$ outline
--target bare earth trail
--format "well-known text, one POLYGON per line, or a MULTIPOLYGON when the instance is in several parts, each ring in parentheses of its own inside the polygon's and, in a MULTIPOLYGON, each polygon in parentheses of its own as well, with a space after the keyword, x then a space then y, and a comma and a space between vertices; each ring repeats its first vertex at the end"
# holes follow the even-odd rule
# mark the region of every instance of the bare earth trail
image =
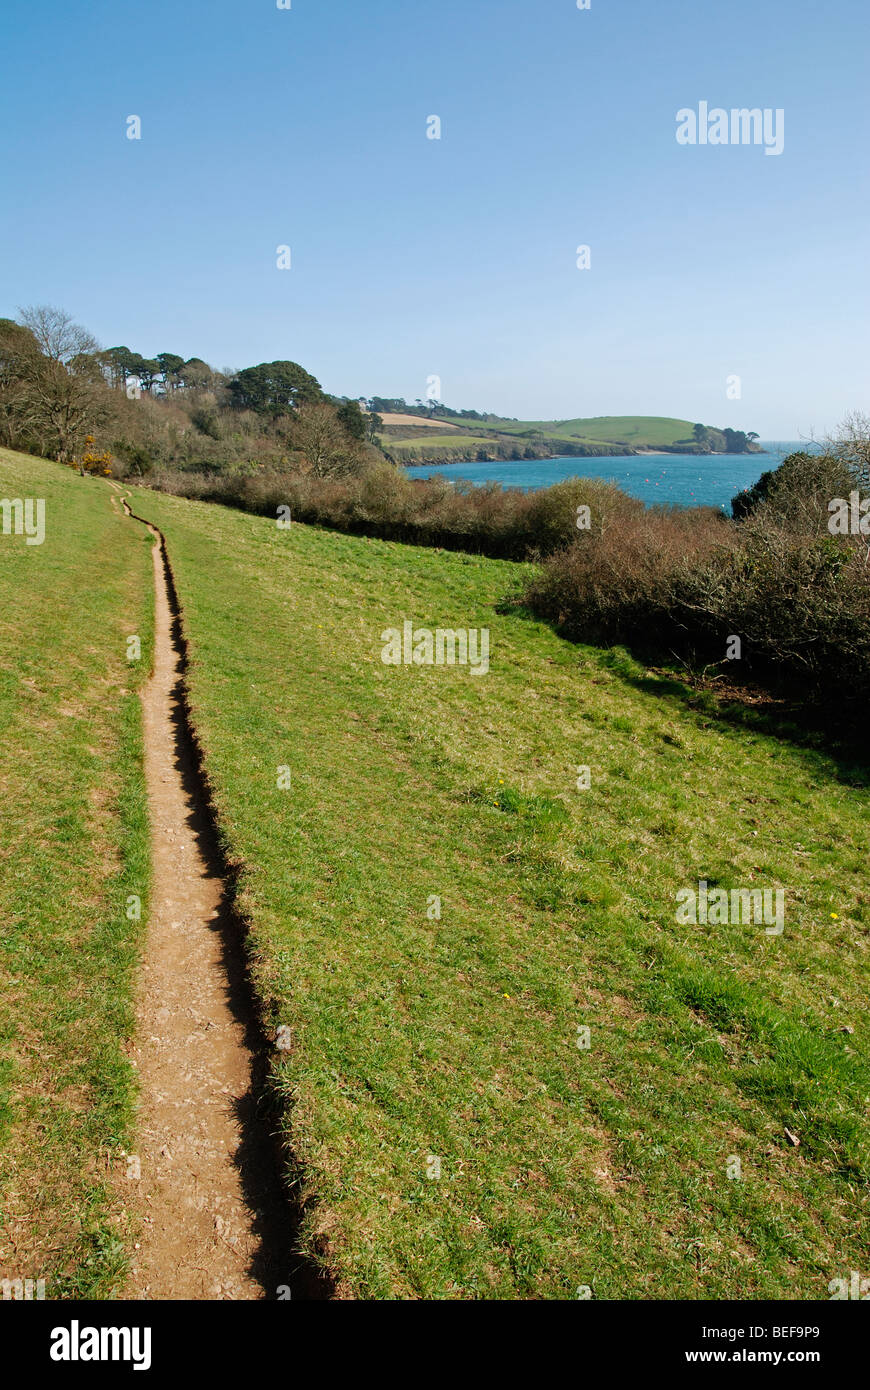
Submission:
POLYGON ((275 1299, 279 1286, 291 1284, 301 1258, 293 1253, 293 1224, 277 1175, 274 1144, 265 1121, 256 1114, 258 1036, 248 996, 238 930, 232 915, 185 716, 182 683, 184 659, 160 534, 149 525, 156 542, 153 549, 156 600, 153 673, 143 693, 145 768, 152 836, 152 894, 147 938, 137 999, 137 1033, 130 1055, 140 1078, 138 1207, 144 1224, 139 1247, 134 1253, 126 1297, 142 1299, 275 1299))

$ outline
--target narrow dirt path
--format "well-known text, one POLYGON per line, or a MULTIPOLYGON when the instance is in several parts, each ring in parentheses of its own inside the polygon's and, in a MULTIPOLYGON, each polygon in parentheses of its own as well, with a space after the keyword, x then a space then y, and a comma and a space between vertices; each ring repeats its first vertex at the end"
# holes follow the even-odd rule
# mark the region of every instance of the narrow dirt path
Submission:
MULTIPOLYGON (((143 693, 145 767, 152 834, 152 892, 147 939, 137 1002, 138 1029, 131 1057, 141 1077, 138 1204, 144 1222, 140 1247, 134 1254, 127 1297, 146 1299, 274 1299, 301 1262, 292 1252, 293 1226, 276 1171, 274 1146, 265 1121, 257 1115, 257 1040, 241 952, 185 715, 182 683, 184 656, 162 540, 150 524, 156 542, 153 554, 156 599, 154 671, 143 693)), ((124 512, 138 525, 125 499, 124 512)))

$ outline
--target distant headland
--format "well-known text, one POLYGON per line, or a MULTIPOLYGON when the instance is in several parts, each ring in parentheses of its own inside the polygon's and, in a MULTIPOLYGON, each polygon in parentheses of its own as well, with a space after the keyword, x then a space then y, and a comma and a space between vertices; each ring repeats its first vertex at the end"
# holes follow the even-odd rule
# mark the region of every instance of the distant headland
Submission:
POLYGON ((763 453, 756 433, 706 425, 672 417, 611 416, 544 421, 523 421, 470 410, 454 410, 437 403, 408 405, 404 400, 375 397, 359 403, 373 418, 373 432, 384 454, 395 463, 411 465, 563 457, 598 457, 616 455, 671 454, 698 455, 763 453))

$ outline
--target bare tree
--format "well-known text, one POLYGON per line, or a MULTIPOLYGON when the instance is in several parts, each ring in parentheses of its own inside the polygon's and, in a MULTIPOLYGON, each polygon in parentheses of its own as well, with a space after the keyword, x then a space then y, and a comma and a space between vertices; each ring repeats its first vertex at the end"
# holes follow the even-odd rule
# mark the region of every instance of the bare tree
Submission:
POLYGON ((834 456, 847 465, 854 476, 859 487, 870 490, 870 417, 859 411, 852 411, 845 417, 834 438, 827 441, 828 449, 834 456))
POLYGON ((20 321, 32 334, 44 356, 55 362, 67 365, 78 356, 96 354, 99 345, 90 333, 63 310, 46 305, 20 308, 20 321))
POLYGON ((293 418, 289 434, 291 447, 302 455, 305 472, 317 478, 347 476, 362 471, 364 463, 359 447, 347 436, 332 407, 324 403, 302 405, 293 418))

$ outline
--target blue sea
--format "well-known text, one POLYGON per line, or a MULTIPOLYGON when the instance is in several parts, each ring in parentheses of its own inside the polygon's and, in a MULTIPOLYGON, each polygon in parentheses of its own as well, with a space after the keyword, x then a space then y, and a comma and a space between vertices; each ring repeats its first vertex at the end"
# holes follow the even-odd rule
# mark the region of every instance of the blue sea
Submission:
POLYGON ((737 493, 752 486, 763 472, 775 469, 788 454, 801 450, 811 451, 815 447, 803 441, 761 442, 764 454, 687 456, 672 455, 612 456, 593 458, 561 457, 538 460, 514 460, 494 462, 471 461, 439 466, 410 466, 406 471, 411 478, 440 475, 452 480, 463 478, 480 485, 491 481, 528 491, 544 488, 572 476, 600 477, 613 481, 626 492, 650 504, 661 503, 687 506, 706 505, 720 508, 729 513, 731 500, 737 493))

